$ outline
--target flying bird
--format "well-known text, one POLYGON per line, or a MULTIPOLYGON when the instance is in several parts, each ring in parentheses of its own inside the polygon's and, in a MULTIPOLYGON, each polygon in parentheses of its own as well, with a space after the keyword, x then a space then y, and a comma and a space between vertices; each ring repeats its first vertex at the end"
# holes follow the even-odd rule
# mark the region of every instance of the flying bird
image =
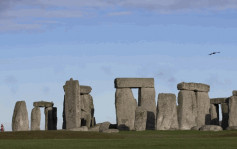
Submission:
POLYGON ((221 52, 213 52, 208 55, 213 55, 221 52))

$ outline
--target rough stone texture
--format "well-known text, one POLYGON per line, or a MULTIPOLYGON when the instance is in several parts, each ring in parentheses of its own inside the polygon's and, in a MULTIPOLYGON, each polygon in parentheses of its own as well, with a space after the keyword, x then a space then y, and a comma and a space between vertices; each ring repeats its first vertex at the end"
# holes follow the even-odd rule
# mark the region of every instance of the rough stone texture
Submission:
POLYGON ((237 96, 232 96, 231 98, 230 96, 229 103, 229 124, 230 128, 232 126, 237 126, 237 96))
POLYGON ((200 130, 201 131, 223 131, 222 127, 215 125, 205 125, 201 127, 200 130))
POLYGON ((233 96, 237 96, 237 90, 235 90, 232 92, 233 96))
POLYGON ((80 94, 80 90, 79 81, 77 80, 70 79, 69 82, 68 80, 64 86, 65 96, 65 113, 66 129, 79 128, 81 125, 81 105, 80 94))
POLYGON ((12 120, 12 131, 28 131, 29 129, 29 123, 28 114, 25 101, 20 101, 16 102, 13 115, 12 120))
POLYGON ((237 126, 229 126, 231 127, 227 127, 226 130, 237 130, 237 126))
POLYGON ((136 100, 135 100, 131 89, 129 88, 124 88, 122 89, 116 89, 115 99, 116 115, 116 120, 118 125, 118 129, 121 130, 134 130, 135 115, 135 111, 137 106, 137 104, 136 100))
POLYGON ((142 88, 140 87, 147 88, 154 88, 154 78, 116 78, 115 81, 115 88, 142 88))
POLYGON ((48 128, 49 124, 51 124, 52 116, 52 112, 53 108, 51 107, 47 107, 49 108, 45 108, 44 112, 45 116, 45 130, 49 130, 49 126, 48 128))
POLYGON ((211 120, 210 109, 210 100, 209 96, 207 92, 196 92, 197 109, 197 119, 196 117, 197 126, 210 125, 211 120))
POLYGON ((210 99, 210 101, 211 104, 216 104, 227 103, 228 102, 228 98, 214 98, 210 99))
POLYGON ((100 126, 101 125, 96 125, 96 126, 89 128, 88 132, 89 131, 94 132, 99 132, 100 126))
POLYGON ((92 120, 94 117, 94 108, 93 99, 91 95, 87 94, 85 95, 81 95, 81 106, 82 114, 81 119, 84 119, 85 121, 85 127, 86 125, 89 129, 90 128, 92 124, 92 120))
POLYGON ((34 102, 33 105, 35 107, 53 107, 54 103, 53 102, 41 101, 37 101, 39 102, 34 102))
POLYGON ((119 130, 117 129, 108 129, 104 131, 102 132, 104 133, 119 133, 119 130))
POLYGON ((111 123, 109 122, 104 122, 100 124, 99 132, 105 132, 103 131, 108 130, 111 123))
POLYGON ((210 108, 211 120, 211 125, 219 125, 219 105, 217 104, 210 104, 210 108))
POLYGON ((221 125, 224 130, 229 126, 229 110, 228 103, 223 103, 221 104, 222 114, 222 120, 221 125))
POLYGON ((156 129, 159 130, 175 130, 179 129, 177 113, 176 98, 175 94, 168 94, 162 93, 158 95, 157 110, 157 114, 156 129))
POLYGON ((91 92, 92 88, 89 86, 80 85, 80 94, 89 94, 91 92))
POLYGON ((143 109, 147 111, 147 120, 146 129, 149 130, 155 130, 156 112, 155 94, 155 89, 153 88, 140 88, 139 91, 138 102, 138 106, 142 107, 143 109))
POLYGON ((144 108, 140 107, 137 107, 135 113, 135 123, 134 127, 135 125, 135 130, 138 131, 144 131, 146 130, 147 116, 147 112, 144 108))
POLYGON ((209 92, 210 88, 210 86, 205 84, 199 83, 189 83, 181 82, 183 83, 179 83, 177 86, 178 90, 187 90, 194 91, 205 92, 209 92))
POLYGON ((181 90, 178 95, 178 116, 179 126, 181 130, 189 130, 193 127, 196 126, 197 109, 197 105, 195 92, 191 91, 181 90))
POLYGON ((40 130, 40 126, 41 116, 41 112, 39 107, 34 107, 31 112, 31 129, 32 131, 36 130, 40 130))
POLYGON ((88 127, 86 126, 81 126, 83 127, 68 129, 71 131, 88 131, 88 127))
POLYGON ((195 126, 190 129, 192 130, 200 130, 200 126, 195 126))

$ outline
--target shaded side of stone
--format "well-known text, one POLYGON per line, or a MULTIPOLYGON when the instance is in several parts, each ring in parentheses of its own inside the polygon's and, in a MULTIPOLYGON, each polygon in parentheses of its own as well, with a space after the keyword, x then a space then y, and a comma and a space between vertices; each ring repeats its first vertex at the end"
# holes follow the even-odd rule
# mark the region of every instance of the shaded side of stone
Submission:
POLYGON ((205 92, 209 92, 210 88, 210 86, 205 84, 199 83, 189 83, 181 82, 183 83, 179 83, 177 86, 178 90, 187 90, 194 91, 205 92))
POLYGON ((85 127, 86 125, 89 129, 91 126, 92 118, 94 118, 94 108, 93 99, 91 95, 89 94, 84 94, 86 95, 81 95, 81 104, 82 102, 81 109, 82 107, 81 111, 82 110, 81 120, 82 118, 85 122, 85 127))
POLYGON ((229 100, 229 122, 228 120, 229 123, 230 128, 232 126, 237 126, 237 96, 232 96, 229 100))
POLYGON ((40 130, 41 115, 41 112, 39 107, 36 107, 32 109, 31 114, 31 129, 32 131, 39 130, 40 130))
POLYGON ((233 96, 237 96, 237 90, 234 90, 232 93, 233 96))
POLYGON ((138 131, 144 131, 146 130, 147 116, 147 111, 141 107, 137 107, 136 109, 135 116, 135 130, 138 131))
POLYGON ((198 108, 197 111, 197 116, 196 123, 197 121, 197 126, 210 125, 211 120, 210 107, 210 100, 209 96, 207 92, 196 92, 197 108, 198 108))
POLYGON ((228 103, 223 103, 221 104, 222 114, 222 120, 221 125, 224 130, 228 127, 229 127, 229 108, 228 103))
POLYGON ((158 130, 175 130, 179 129, 177 113, 176 98, 175 94, 168 94, 162 93, 158 95, 157 111, 157 115, 156 128, 158 130))
POLYGON ((141 87, 146 88, 154 88, 154 78, 116 78, 115 81, 115 88, 143 88, 141 87))
POLYGON ((210 104, 210 108, 211 120, 211 125, 219 125, 219 105, 217 104, 210 104))
POLYGON ((63 122, 62 129, 66 129, 66 122, 65 109, 65 95, 64 95, 63 108, 63 115, 62 113, 63 118, 63 122))
POLYGON ((12 120, 12 131, 28 131, 29 129, 29 125, 28 112, 27 110, 25 101, 19 101, 17 102, 16 102, 13 115, 12 120))

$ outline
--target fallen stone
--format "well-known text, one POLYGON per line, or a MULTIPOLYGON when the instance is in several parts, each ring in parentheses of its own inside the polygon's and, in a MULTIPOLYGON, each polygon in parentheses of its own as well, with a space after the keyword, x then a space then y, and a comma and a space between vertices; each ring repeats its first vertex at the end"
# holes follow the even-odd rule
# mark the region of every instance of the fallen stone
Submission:
POLYGON ((88 131, 88 127, 87 126, 83 126, 78 128, 73 128, 67 130, 74 131, 88 131))
POLYGON ((191 128, 191 130, 195 130, 199 131, 200 130, 200 126, 195 126, 191 128))
POLYGON ((168 94, 162 93, 158 95, 157 110, 157 114, 156 129, 159 130, 175 130, 179 129, 178 119, 177 114, 176 97, 175 94, 168 94))
POLYGON ((229 127, 229 108, 228 103, 223 103, 221 104, 222 114, 222 120, 221 125, 224 130, 228 127, 229 127))
POLYGON ((90 86, 86 86, 80 85, 80 94, 89 94, 91 92, 92 88, 90 86))
POLYGON ((39 107, 35 107, 32 109, 31 116, 31 130, 33 131, 40 130, 40 126, 41 116, 41 112, 39 107))
POLYGON ((180 130, 189 130, 193 127, 197 125, 196 121, 197 115, 197 107, 196 96, 194 91, 181 90, 178 95, 178 119, 180 130))
POLYGON ((12 131, 28 131, 29 129, 29 124, 28 113, 25 101, 20 101, 16 102, 13 115, 12 120, 12 131))
POLYGON ((116 120, 118 125, 118 129, 121 130, 134 130, 135 115, 135 111, 137 107, 137 103, 135 99, 134 98, 132 91, 130 88, 125 88, 119 89, 120 88, 116 89, 115 99, 116 115, 116 120))
POLYGON ((143 109, 147 111, 147 120, 146 129, 149 130, 155 130, 156 112, 155 94, 155 89, 153 88, 141 88, 139 89, 138 102, 138 106, 142 107, 143 109))
POLYGON ((88 132, 89 131, 94 132, 99 132, 100 126, 101 125, 96 125, 96 126, 89 128, 88 132))
POLYGON ((228 102, 228 98, 213 98, 211 99, 210 100, 210 104, 218 104, 227 103, 228 102))
POLYGON ((205 125, 201 127, 200 130, 201 131, 223 131, 222 127, 215 125, 205 125))
POLYGON ((231 127, 227 127, 226 130, 237 130, 237 126, 229 126, 231 127))
POLYGON ((115 88, 154 88, 154 78, 116 78, 115 81, 115 88))
POLYGON ((147 116, 147 111, 143 109, 145 108, 140 107, 137 107, 135 113, 135 130, 138 131, 144 131, 146 130, 147 116))
POLYGON ((237 90, 235 90, 232 92, 233 96, 237 96, 237 90))
POLYGON ((217 104, 210 104, 210 108, 211 120, 211 125, 219 125, 219 105, 217 104))
POLYGON ((205 92, 209 92, 210 88, 210 86, 205 84, 199 83, 189 83, 181 82, 183 83, 179 83, 177 86, 178 90, 187 90, 194 91, 205 92))
POLYGON ((237 126, 237 96, 232 96, 229 100, 229 122, 228 120, 229 124, 229 127, 233 126, 237 126))
POLYGON ((100 124, 99 132, 105 132, 103 131, 108 130, 111 123, 109 122, 104 122, 100 124))
POLYGON ((119 133, 119 130, 117 129, 108 129, 101 132, 105 133, 119 133))
POLYGON ((41 101, 37 101, 39 102, 34 102, 33 105, 35 107, 53 107, 54 103, 53 102, 41 101))
POLYGON ((197 108, 197 119, 196 117, 197 126, 210 125, 211 120, 210 107, 210 100, 209 96, 207 92, 196 92, 196 96, 197 106, 198 110, 197 108))

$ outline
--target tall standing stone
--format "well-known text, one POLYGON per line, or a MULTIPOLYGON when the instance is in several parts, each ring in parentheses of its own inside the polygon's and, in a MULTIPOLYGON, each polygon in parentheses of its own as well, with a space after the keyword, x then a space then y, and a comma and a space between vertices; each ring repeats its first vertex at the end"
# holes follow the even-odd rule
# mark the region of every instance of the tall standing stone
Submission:
POLYGON ((77 80, 73 80, 72 77, 69 81, 68 80, 64 86, 65 96, 65 113, 66 129, 68 129, 79 128, 81 125, 81 105, 80 94, 80 90, 79 81, 77 80))
POLYGON ((201 126, 200 127, 204 125, 210 125, 211 118, 210 111, 210 100, 209 96, 207 92, 196 92, 196 96, 197 106, 198 110, 197 108, 197 126, 201 126))
POLYGON ((228 103, 223 103, 221 104, 222 114, 222 121, 221 125, 224 130, 228 127, 229 127, 229 108, 228 103))
POLYGON ((35 107, 32 109, 31 116, 31 130, 34 130, 32 131, 36 130, 40 130, 40 126, 41 116, 41 112, 39 107, 35 107))
POLYGON ((144 131, 146 130, 147 118, 147 110, 145 110, 141 107, 137 107, 135 113, 135 130, 138 131, 144 131))
POLYGON ((237 126, 237 96, 232 96, 231 98, 230 96, 229 103, 229 127, 236 126, 237 126))
POLYGON ((17 102, 16 102, 13 115, 12 120, 12 131, 28 131, 29 129, 29 125, 28 112, 27 110, 25 101, 19 101, 17 102))
POLYGON ((210 104, 210 108, 211 120, 211 125, 219 125, 219 105, 217 104, 210 104))
POLYGON ((135 115, 135 111, 137 106, 137 104, 136 100, 135 100, 131 89, 129 88, 118 88, 116 89, 115 100, 116 114, 116 118, 118 126, 118 129, 123 130, 134 130, 135 115))
POLYGON ((94 117, 94 108, 93 99, 91 95, 89 94, 83 94, 85 95, 81 95, 82 111, 82 116, 81 118, 85 120, 85 127, 86 125, 89 129, 90 128, 92 124, 92 120, 94 117))
POLYGON ((162 93, 158 95, 157 111, 157 115, 156 128, 158 130, 175 130, 179 129, 177 113, 176 98, 175 94, 168 94, 162 93))

